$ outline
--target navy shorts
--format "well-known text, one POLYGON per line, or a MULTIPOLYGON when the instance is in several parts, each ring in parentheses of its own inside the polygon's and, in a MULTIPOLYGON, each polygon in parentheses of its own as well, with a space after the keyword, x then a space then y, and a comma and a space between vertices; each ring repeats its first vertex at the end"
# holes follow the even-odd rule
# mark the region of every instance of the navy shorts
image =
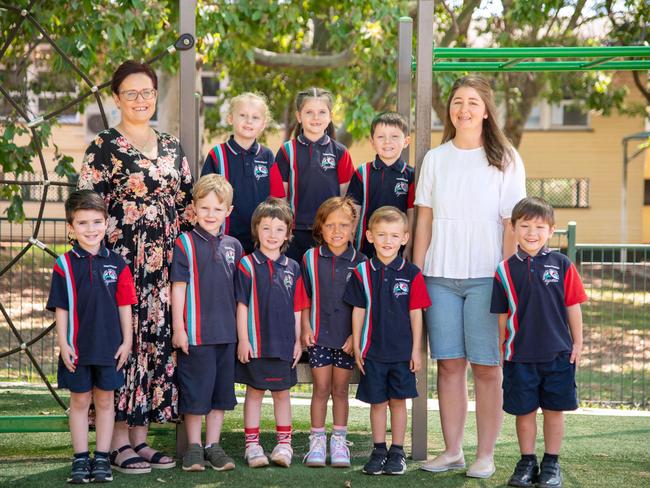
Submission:
POLYGON ((296 368, 292 368, 292 362, 276 358, 256 358, 245 364, 237 360, 235 371, 235 382, 245 384, 259 390, 281 391, 291 389, 297 382, 297 375, 296 368))
POLYGON ((520 363, 505 361, 503 369, 503 410, 512 415, 526 415, 540 408, 555 411, 562 411, 575 410, 578 406, 575 378, 575 364, 569 363, 570 353, 559 354, 553 361, 537 363, 520 363))
POLYGON ((177 354, 177 374, 179 389, 179 414, 204 415, 213 410, 233 410, 237 403, 234 390, 234 376, 236 344, 225 344, 189 346, 189 356, 179 350, 177 354))
POLYGON ((405 399, 418 397, 415 374, 409 370, 409 361, 385 363, 376 361, 367 358, 364 363, 365 375, 361 373, 361 378, 357 390, 356 399, 372 404, 377 404, 385 402, 391 399, 405 399))
POLYGON ((65 366, 61 358, 59 357, 57 376, 58 387, 67 389, 74 393, 85 393, 90 391, 94 388, 106 391, 113 391, 122 387, 125 381, 124 376, 124 369, 116 370, 116 366, 81 365, 77 365, 75 372, 70 372, 65 366))
POLYGON ((352 370, 355 364, 353 356, 346 353, 341 349, 329 348, 324 346, 316 345, 308 348, 309 360, 309 364, 311 368, 317 368, 332 365, 335 367, 343 369, 352 370))

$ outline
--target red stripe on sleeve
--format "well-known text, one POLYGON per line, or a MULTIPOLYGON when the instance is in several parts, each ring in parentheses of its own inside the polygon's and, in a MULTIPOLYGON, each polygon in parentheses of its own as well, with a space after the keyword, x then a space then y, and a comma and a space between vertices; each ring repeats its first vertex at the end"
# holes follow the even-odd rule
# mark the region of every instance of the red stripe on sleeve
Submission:
POLYGON ((588 298, 586 294, 580 277, 573 263, 571 263, 564 276, 564 283, 565 305, 570 306, 588 301, 588 298))
POLYGON ((238 265, 239 270, 243 273, 246 277, 251 278, 251 276, 248 271, 240 261, 238 265))
POLYGON ((407 209, 409 209, 414 208, 414 204, 415 194, 414 184, 411 182, 408 187, 407 204, 407 209))
POLYGON ((176 248, 178 249, 187 257, 182 241, 180 237, 179 236, 176 240, 176 248))
POLYGON ((282 176, 280 172, 277 164, 273 164, 271 167, 269 176, 270 180, 270 196, 273 197, 282 198, 286 197, 283 184, 282 176))
POLYGON ((431 306, 431 302, 422 273, 419 271, 413 280, 411 287, 409 298, 409 309, 413 310, 425 308, 431 306))
POLYGON ((137 304, 137 298, 133 278, 129 266, 125 266, 119 276, 117 281, 116 302, 118 306, 137 304))
POLYGON ((55 262, 54 266, 53 271, 60 275, 60 276, 65 277, 65 273, 64 272, 59 266, 57 262, 55 262))
POLYGON ((294 313, 310 307, 310 300, 307 295, 302 277, 299 277, 296 283, 296 287, 294 293, 294 313))
POLYGON ((340 184, 348 183, 351 179, 354 172, 354 169, 350 155, 347 149, 345 149, 344 152, 338 162, 337 167, 338 180, 340 184))

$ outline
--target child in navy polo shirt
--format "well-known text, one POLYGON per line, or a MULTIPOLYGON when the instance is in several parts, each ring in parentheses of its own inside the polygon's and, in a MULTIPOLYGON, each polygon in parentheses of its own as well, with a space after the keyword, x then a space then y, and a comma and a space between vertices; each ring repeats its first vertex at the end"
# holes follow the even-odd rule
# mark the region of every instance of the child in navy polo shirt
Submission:
POLYGON ((298 121, 294 134, 295 138, 284 143, 276 154, 276 159, 284 184, 284 189, 295 218, 293 237, 286 254, 299 262, 306 250, 316 245, 312 233, 312 224, 318 208, 328 197, 345 195, 354 169, 348 150, 334 139, 335 130, 332 121, 332 112, 333 98, 331 92, 318 88, 310 88, 297 94, 296 101, 296 117, 298 121))
MULTIPOLYGON (((375 210, 386 205, 394 206, 408 215, 409 231, 412 235, 414 222, 414 169, 405 162, 401 156, 403 150, 408 147, 410 140, 408 125, 406 121, 399 113, 385 112, 375 117, 371 124, 370 141, 377 154, 374 160, 358 167, 351 180, 347 193, 357 204, 357 210, 360 215, 355 235, 355 247, 368 256, 374 256, 374 248, 365 236, 368 222, 375 210)), ((404 250, 404 256, 409 260, 411 253, 412 243, 410 239, 404 250)))
POLYGON ((271 150, 256 142, 270 120, 269 109, 265 98, 258 94, 246 92, 231 99, 227 122, 233 127, 233 133, 227 142, 215 146, 209 153, 204 164, 201 175, 214 173, 224 175, 234 188, 234 208, 231 215, 225 219, 225 233, 236 238, 242 245, 246 254, 251 253, 254 248, 251 236, 251 216, 256 207, 269 196, 283 198, 285 194, 280 173, 271 150))
POLYGON ((518 250, 513 256, 499 264, 494 280, 491 312, 499 314, 500 341, 503 356, 503 407, 506 412, 517 416, 516 425, 521 457, 508 484, 514 486, 561 487, 562 477, 558 460, 564 429, 563 410, 576 410, 578 405, 575 382, 575 370, 580 358, 583 339, 580 303, 588 300, 576 268, 565 255, 544 247, 554 231, 554 212, 549 204, 539 198, 523 198, 512 210, 511 221, 518 244, 518 250), (543 412, 545 453, 539 468, 535 452, 536 430, 536 413, 540 406, 543 412))
POLYGON ((348 412, 348 390, 354 364, 351 321, 352 308, 342 300, 345 286, 356 266, 367 259, 351 245, 352 230, 357 214, 353 200, 348 197, 331 197, 318 208, 314 223, 314 238, 320 245, 310 249, 304 255, 302 265, 303 281, 312 306, 302 314, 302 342, 308 351, 313 380, 313 392, 311 402, 311 430, 309 450, 304 460, 306 466, 321 467, 326 465, 326 440, 325 425, 328 399, 332 396, 333 406, 333 429, 330 441, 331 465, 335 467, 350 467, 350 453, 346 439, 348 412))
POLYGON ((303 351, 300 340, 300 311, 308 305, 298 263, 282 254, 291 238, 293 215, 285 200, 270 198, 260 204, 253 214, 251 228, 253 239, 258 249, 240 260, 236 285, 238 346, 237 350, 236 381, 247 385, 244 412, 245 440, 246 444, 245 457, 250 467, 255 468, 268 465, 268 460, 260 443, 260 424, 261 406, 265 391, 270 390, 273 398, 276 427, 277 444, 271 454, 271 460, 279 466, 290 467, 293 451, 291 445, 291 410, 289 389, 298 382, 295 367, 303 351))
POLYGON ((47 309, 55 312, 57 341, 60 352, 57 376, 59 387, 70 389, 70 406, 69 421, 74 453, 70 483, 107 482, 113 480, 108 455, 114 424, 114 391, 124 384, 124 375, 121 369, 131 352, 133 333, 131 318, 131 305, 136 304, 136 295, 131 272, 122 257, 104 247, 103 242, 107 227, 107 213, 104 199, 90 189, 72 192, 65 203, 67 227, 75 240, 72 250, 58 257, 55 263, 47 309), (94 460, 90 460, 88 448, 88 415, 90 404, 94 403, 96 414, 96 447, 94 460))
POLYGON ((405 455, 403 448, 407 421, 406 399, 417 397, 415 374, 421 367, 420 353, 422 334, 422 309, 431 305, 423 277, 419 269, 399 256, 400 247, 406 244, 409 238, 407 216, 395 207, 385 206, 376 210, 369 221, 366 237, 375 247, 376 256, 357 266, 346 288, 344 300, 354 307, 352 317, 354 356, 362 375, 355 398, 371 404, 370 416, 374 446, 370 459, 362 469, 365 474, 380 474, 399 475, 405 473, 406 467, 405 455), (388 407, 391 413, 392 444, 389 451, 386 446, 386 412, 388 407))
POLYGON ((204 459, 216 470, 222 471, 234 469, 235 463, 223 450, 219 443, 225 410, 234 410, 236 403, 234 391, 235 350, 237 342, 235 288, 236 267, 243 253, 242 246, 235 238, 222 234, 222 224, 232 210, 233 188, 223 176, 212 174, 201 177, 193 189, 193 201, 197 224, 193 230, 182 234, 177 238, 171 270, 172 294, 173 346, 181 350, 178 355, 179 411, 184 417, 189 446, 183 458, 183 471, 204 471, 204 459), (202 417, 206 418, 206 439, 204 448, 201 441, 202 417))

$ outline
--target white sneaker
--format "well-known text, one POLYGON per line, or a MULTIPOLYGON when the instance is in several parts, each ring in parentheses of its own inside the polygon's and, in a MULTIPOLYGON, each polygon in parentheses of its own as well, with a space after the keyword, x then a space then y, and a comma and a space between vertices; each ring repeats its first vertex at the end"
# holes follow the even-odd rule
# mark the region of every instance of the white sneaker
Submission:
POLYGON ((264 453, 262 446, 258 444, 253 444, 246 447, 245 452, 245 458, 250 468, 257 468, 269 465, 269 461, 267 457, 264 453))
POLYGON ((303 461, 306 466, 313 467, 326 467, 326 435, 323 431, 322 433, 312 433, 309 437, 309 451, 305 456, 303 461))
POLYGON ((330 461, 332 467, 351 467, 350 454, 349 446, 353 444, 348 441, 344 435, 336 434, 332 434, 330 440, 330 461))
POLYGON ((280 466, 285 467, 289 467, 291 464, 293 454, 293 450, 291 446, 287 444, 281 443, 276 445, 271 454, 271 461, 280 466))
POLYGON ((419 469, 435 473, 448 471, 454 469, 465 468, 465 461, 462 449, 456 456, 451 456, 445 453, 439 455, 433 459, 421 465, 419 469))

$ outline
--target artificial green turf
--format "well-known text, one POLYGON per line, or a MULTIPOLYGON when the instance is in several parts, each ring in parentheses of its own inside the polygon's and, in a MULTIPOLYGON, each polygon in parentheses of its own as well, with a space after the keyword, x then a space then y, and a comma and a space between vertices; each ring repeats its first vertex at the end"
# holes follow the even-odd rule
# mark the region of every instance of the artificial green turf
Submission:
MULTIPOLYGON (((355 408, 351 410, 349 425, 353 466, 349 469, 309 469, 300 464, 308 443, 309 408, 304 406, 294 407, 294 466, 288 469, 275 467, 253 470, 246 467, 243 458, 242 405, 227 415, 222 444, 228 453, 235 457, 237 469, 231 472, 219 473, 211 470, 200 473, 184 473, 179 468, 165 471, 155 471, 148 475, 130 476, 115 473, 114 487, 138 484, 138 488, 174 486, 270 486, 285 487, 293 485, 302 487, 351 486, 384 486, 489 487, 504 486, 518 458, 518 450, 514 429, 514 417, 507 416, 497 447, 495 457, 498 472, 489 480, 466 479, 461 471, 433 475, 417 469, 418 463, 409 460, 409 471, 402 477, 366 476, 359 472, 371 449, 367 408, 355 408)), ((650 486, 650 461, 648 455, 650 436, 650 417, 626 417, 571 415, 567 417, 567 434, 561 457, 566 487, 637 487, 650 486)), ((0 485, 15 487, 61 485, 68 475, 71 452, 68 433, 55 434, 0 434, 0 485)), ((17 387, 0 391, 0 415, 22 414, 60 413, 44 389, 17 387)), ((440 451, 442 445, 438 412, 429 412, 429 446, 431 455, 440 451)), ((264 405, 262 444, 270 451, 274 444, 272 407, 264 405)), ((464 450, 469 463, 473 460, 476 444, 474 416, 469 414, 464 450)), ((173 452, 175 440, 172 431, 157 431, 150 439, 154 446, 173 452)), ((540 456, 543 452, 541 442, 537 451, 540 456)))

